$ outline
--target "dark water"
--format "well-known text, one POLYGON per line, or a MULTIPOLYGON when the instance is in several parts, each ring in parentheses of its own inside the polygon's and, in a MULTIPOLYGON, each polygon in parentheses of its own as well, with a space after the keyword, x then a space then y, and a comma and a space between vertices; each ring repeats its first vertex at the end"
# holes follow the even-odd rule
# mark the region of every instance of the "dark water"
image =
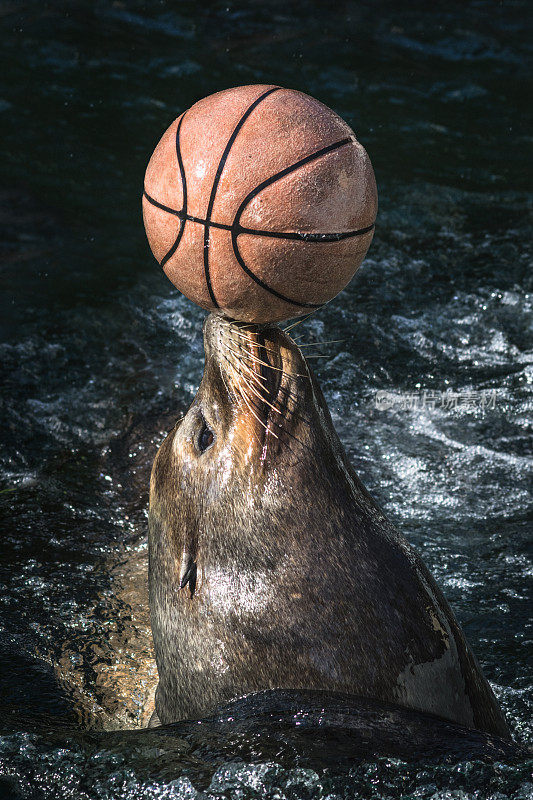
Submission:
POLYGON ((249 4, 14 2, 1 4, 2 237, 4 296, 1 325, 2 406, 0 596, 0 791, 6 797, 192 798, 198 796, 305 798, 329 797, 522 798, 532 796, 531 764, 486 764, 470 756, 451 766, 377 757, 351 765, 314 763, 303 740, 294 744, 292 761, 263 745, 254 731, 247 760, 209 758, 211 742, 167 752, 147 734, 85 733, 70 695, 56 680, 54 669, 66 641, 73 664, 79 658, 87 686, 95 682, 100 656, 87 645, 116 633, 110 567, 126 553, 144 555, 148 470, 163 433, 190 403, 202 373, 201 313, 171 287, 148 252, 140 217, 140 195, 145 164, 162 131, 187 105, 216 90, 245 83, 276 83, 309 92, 331 106, 349 122, 372 157, 380 193, 380 211, 374 244, 359 274, 345 292, 301 328, 307 340, 344 340, 322 348, 315 364, 343 442, 366 485, 422 555, 444 589, 506 713, 516 741, 531 745, 532 649, 530 519, 532 378, 528 160, 531 156, 527 13, 526 2, 366 3, 254 2, 249 4))

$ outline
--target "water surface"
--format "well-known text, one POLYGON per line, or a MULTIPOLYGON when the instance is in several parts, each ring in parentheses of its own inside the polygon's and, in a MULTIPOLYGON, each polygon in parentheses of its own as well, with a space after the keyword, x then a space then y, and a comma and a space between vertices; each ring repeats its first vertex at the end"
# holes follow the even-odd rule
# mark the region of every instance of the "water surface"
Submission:
POLYGON ((362 3, 238 3, 15 2, 2 6, 1 95, 3 189, 0 198, 5 299, 0 324, 2 387, 0 661, 0 769, 7 797, 194 797, 198 788, 214 797, 526 797, 531 790, 528 766, 462 762, 459 766, 414 764, 387 759, 369 760, 349 770, 304 766, 277 763, 275 752, 254 761, 210 765, 199 778, 183 753, 160 770, 156 748, 89 737, 70 694, 56 681, 54 666, 69 650, 97 720, 108 695, 94 680, 106 656, 94 644, 119 636, 112 576, 115 565, 145 553, 147 486, 150 463, 162 436, 192 400, 203 370, 202 312, 173 290, 148 251, 139 214, 144 166, 161 133, 180 112, 202 96, 235 84, 274 83, 307 91, 335 109, 351 125, 373 159, 380 195, 380 213, 370 254, 349 288, 301 327, 307 341, 343 340, 321 348, 314 363, 344 445, 365 484, 420 552, 444 590, 505 711, 517 742, 532 744, 530 580, 531 322, 528 153, 532 142, 527 88, 530 45, 525 2, 362 3))

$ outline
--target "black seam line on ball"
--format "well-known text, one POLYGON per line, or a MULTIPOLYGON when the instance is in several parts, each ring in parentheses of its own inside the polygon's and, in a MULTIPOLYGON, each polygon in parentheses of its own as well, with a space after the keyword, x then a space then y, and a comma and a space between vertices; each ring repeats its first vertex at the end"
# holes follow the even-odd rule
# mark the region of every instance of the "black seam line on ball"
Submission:
POLYGON ((153 198, 144 189, 143 194, 146 200, 156 207, 179 218, 194 222, 203 225, 209 225, 215 228, 230 231, 236 230, 237 235, 245 234, 249 235, 308 242, 334 242, 368 233, 375 227, 375 222, 364 228, 342 232, 328 233, 282 232, 248 228, 240 225, 222 223, 211 220, 207 223, 205 219, 188 214, 183 214, 182 210, 177 210, 163 204, 153 198))
MULTIPOLYGON (((260 279, 246 264, 239 250, 237 239, 239 232, 244 232, 240 224, 240 218, 249 202, 264 189, 283 177, 295 171, 302 166, 352 142, 352 138, 348 137, 323 148, 303 158, 272 176, 261 183, 247 195, 239 207, 233 221, 232 232, 232 244, 235 256, 239 264, 245 273, 260 286, 272 295, 285 302, 303 308, 318 309, 322 304, 306 303, 295 300, 277 291, 260 279)), ((286 236, 279 238, 303 238, 302 234, 296 237, 286 236)), ((323 234, 320 242, 325 240, 323 234)))
POLYGON ((244 198, 237 211, 234 218, 234 225, 240 227, 240 218, 246 207, 251 201, 256 196, 264 189, 271 185, 280 179, 300 168, 300 167, 352 142, 351 138, 348 137, 323 148, 301 159, 290 166, 285 168, 274 175, 268 178, 259 184, 244 198))
POLYGON ((175 241, 160 263, 162 269, 169 259, 173 256, 177 249, 181 240, 185 227, 187 216, 187 188, 185 171, 181 154, 180 141, 180 132, 182 123, 186 112, 184 112, 181 117, 176 130, 176 151, 182 184, 182 210, 178 216, 180 220, 180 226, 175 241))
POLYGON ((274 87, 261 94, 248 108, 243 114, 232 133, 227 143, 220 160, 214 180, 210 196, 206 214, 204 236, 204 268, 207 287, 212 301, 216 309, 220 307, 215 297, 210 277, 209 252, 211 216, 220 179, 229 154, 238 134, 245 122, 257 106, 267 97, 281 88, 279 87, 274 87))
POLYGON ((232 232, 232 244, 235 256, 240 266, 247 275, 261 287, 272 295, 285 302, 296 306, 315 309, 320 307, 323 303, 316 304, 297 301, 284 295, 271 287, 260 279, 253 271, 248 268, 242 256, 238 247, 237 238, 239 231, 235 228, 232 232))
POLYGON ((243 234, 290 240, 295 240, 314 243, 327 242, 335 242, 354 237, 363 235, 369 232, 375 227, 375 222, 366 227, 350 231, 334 233, 322 233, 288 232, 264 231, 258 229, 254 229, 243 227, 239 225, 228 226, 224 226, 231 230, 235 230, 238 235, 243 234))
POLYGON ((174 209, 161 203, 153 198, 144 190, 143 195, 146 199, 149 202, 156 207, 181 219, 198 223, 204 225, 208 225, 217 228, 227 230, 233 230, 231 225, 210 220, 209 223, 204 219, 185 213, 181 210, 174 209))

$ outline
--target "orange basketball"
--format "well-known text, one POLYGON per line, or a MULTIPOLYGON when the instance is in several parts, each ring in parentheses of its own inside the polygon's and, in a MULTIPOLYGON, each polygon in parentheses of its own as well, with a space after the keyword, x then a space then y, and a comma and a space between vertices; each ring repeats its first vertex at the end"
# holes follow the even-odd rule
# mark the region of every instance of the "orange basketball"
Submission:
POLYGON ((371 161, 349 126, 329 108, 304 93, 275 86, 249 85, 219 92, 196 103, 171 124, 156 147, 146 171, 143 199, 144 222, 151 250, 173 284, 190 299, 205 309, 216 309, 233 318, 250 322, 272 322, 304 314, 326 303, 346 286, 363 260, 372 239, 377 209, 377 192, 371 161))

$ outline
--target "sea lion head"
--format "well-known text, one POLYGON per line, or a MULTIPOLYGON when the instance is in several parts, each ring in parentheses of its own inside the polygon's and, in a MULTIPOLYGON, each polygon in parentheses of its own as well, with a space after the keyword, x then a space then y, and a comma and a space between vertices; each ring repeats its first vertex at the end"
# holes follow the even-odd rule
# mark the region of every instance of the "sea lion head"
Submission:
POLYGON ((288 334, 275 325, 258 326, 231 321, 212 313, 204 324, 205 367, 202 381, 193 403, 162 445, 154 463, 151 484, 151 513, 165 519, 177 532, 187 528, 188 543, 181 554, 180 583, 186 578, 191 559, 195 562, 199 537, 211 542, 225 531, 244 531, 264 525, 266 515, 272 528, 272 510, 276 519, 291 506, 287 490, 312 494, 316 477, 317 489, 323 493, 323 471, 328 462, 338 468, 343 456, 323 395, 299 348, 288 334))
POLYGON ((204 325, 205 365, 202 382, 191 407, 162 443, 153 465, 150 493, 149 582, 152 629, 160 681, 156 704, 161 721, 167 722, 214 707, 218 701, 244 693, 299 682, 306 686, 322 686, 323 657, 316 655, 317 667, 292 665, 294 677, 287 675, 288 667, 278 654, 285 636, 304 637, 314 592, 334 599, 326 571, 316 570, 328 541, 327 528, 338 524, 334 517, 344 511, 347 488, 341 453, 323 396, 297 345, 277 326, 253 326, 229 321, 212 313, 204 325), (293 633, 289 634, 284 599, 296 606, 292 614, 293 633), (304 597, 303 584, 313 586, 310 597, 304 597))

